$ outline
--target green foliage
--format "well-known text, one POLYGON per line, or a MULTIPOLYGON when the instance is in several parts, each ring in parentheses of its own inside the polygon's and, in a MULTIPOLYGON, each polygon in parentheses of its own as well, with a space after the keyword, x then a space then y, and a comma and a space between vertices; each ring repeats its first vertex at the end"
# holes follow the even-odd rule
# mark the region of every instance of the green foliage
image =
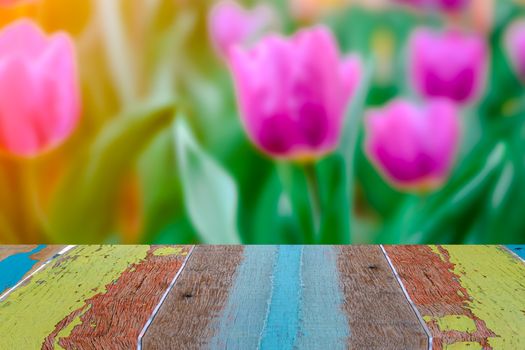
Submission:
POLYGON ((138 155, 151 140, 164 128, 171 123, 174 116, 174 107, 173 102, 169 101, 154 101, 135 107, 115 118, 109 126, 102 130, 87 152, 86 156, 78 159, 70 170, 54 198, 49 219, 49 238, 57 242, 95 243, 102 241, 113 226, 117 206, 116 200, 122 178, 125 173, 133 164, 138 155))
POLYGON ((183 119, 179 119, 175 125, 175 138, 177 153, 178 167, 180 171, 186 209, 192 223, 202 240, 212 244, 230 244, 241 243, 237 229, 237 211, 238 199, 236 185, 227 172, 201 149, 195 141, 187 125, 183 119))
MULTIPOLYGON (((417 98, 408 83, 406 47, 409 34, 420 25, 443 27, 443 18, 438 15, 426 15, 397 7, 379 11, 352 6, 318 19, 333 30, 343 53, 357 53, 363 58, 365 74, 348 110, 339 147, 326 157, 311 164, 284 163, 265 156, 252 145, 243 128, 227 64, 216 55, 208 39, 207 18, 212 1, 175 1, 127 2, 120 8, 101 0, 95 2, 94 19, 84 35, 77 37, 85 114, 78 134, 65 146, 67 166, 47 209, 38 207, 31 188, 22 190, 24 180, 32 181, 34 166, 11 160, 0 163, 0 239, 15 242, 18 229, 27 241, 38 224, 49 242, 72 243, 122 242, 123 234, 116 221, 124 179, 130 172, 138 177, 140 231, 135 239, 143 243, 208 243, 287 244, 304 243, 327 244, 362 243, 525 243, 525 180, 525 84, 515 76, 503 46, 503 36, 510 22, 525 12, 511 1, 497 2, 494 28, 487 36, 491 49, 491 63, 485 92, 478 103, 462 110, 463 134, 461 151, 446 185, 430 194, 408 194, 396 189, 377 172, 363 152, 364 131, 363 124, 367 109, 383 105, 396 97, 417 98), (115 17, 103 17, 104 11, 110 11, 115 17), (174 121, 177 113, 185 116, 174 121)), ((306 25, 293 17, 285 0, 270 1, 279 8, 284 33, 289 34, 306 25)))

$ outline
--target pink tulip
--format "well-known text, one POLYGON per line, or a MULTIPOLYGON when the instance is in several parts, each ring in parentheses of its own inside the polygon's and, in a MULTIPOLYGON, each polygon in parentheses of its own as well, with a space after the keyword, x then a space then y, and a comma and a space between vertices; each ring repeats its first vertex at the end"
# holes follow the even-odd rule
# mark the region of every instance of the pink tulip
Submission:
POLYGON ((209 23, 209 28, 211 40, 216 49, 221 56, 227 57, 230 48, 237 44, 245 45, 249 43, 265 32, 278 27, 277 16, 273 8, 265 4, 261 4, 250 10, 243 9, 237 2, 227 0, 216 3, 210 14, 209 23))
POLYGON ((513 23, 508 30, 506 34, 506 46, 509 57, 517 73, 521 78, 525 80, 525 19, 521 19, 513 23))
POLYGON ((323 27, 301 30, 290 39, 275 35, 268 36, 251 49, 245 49, 237 46, 232 49, 230 64, 236 88, 242 121, 252 142, 260 149, 270 155, 279 158, 301 160, 317 158, 333 150, 337 145, 341 134, 345 113, 351 97, 358 83, 361 73, 360 61, 354 57, 341 59, 336 43, 330 32, 323 27))
POLYGON ((488 51, 487 46, 483 38, 474 34, 470 35, 454 30, 441 33, 432 31, 428 29, 418 29, 412 36, 409 46, 410 75, 415 89, 423 96, 429 98, 444 97, 463 104, 472 102, 478 98, 484 87, 487 73, 488 59, 488 51))
POLYGON ((0 32, 0 150, 15 155, 29 157, 34 156, 58 145, 69 136, 76 125, 80 115, 80 100, 74 48, 71 38, 62 32, 48 37, 34 24, 25 19, 9 25, 0 32))
POLYGON ((368 113, 366 119, 366 131, 365 152, 371 161, 384 177, 396 187, 411 190, 425 190, 434 189, 444 182, 452 167, 459 143, 460 129, 458 112, 454 103, 444 99, 430 100, 425 106, 418 106, 404 100, 395 100, 382 109, 373 110, 368 113))

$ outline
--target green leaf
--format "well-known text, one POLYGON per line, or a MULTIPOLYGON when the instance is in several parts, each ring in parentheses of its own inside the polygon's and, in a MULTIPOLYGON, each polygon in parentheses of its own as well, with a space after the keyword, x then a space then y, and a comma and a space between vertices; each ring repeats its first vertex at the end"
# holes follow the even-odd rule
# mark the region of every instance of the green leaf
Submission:
MULTIPOLYGON (((353 97, 352 101, 348 109, 342 135, 342 140, 336 154, 340 155, 343 161, 345 169, 335 169, 332 171, 343 172, 338 174, 325 174, 325 176, 340 178, 341 175, 345 177, 342 181, 346 181, 346 185, 340 183, 339 189, 343 188, 347 190, 346 199, 344 195, 338 195, 338 198, 342 200, 344 211, 348 202, 348 211, 344 215, 349 217, 341 217, 340 220, 351 222, 353 210, 352 203, 354 196, 354 182, 356 171, 355 167, 356 161, 356 152, 358 145, 359 137, 359 132, 362 125, 367 96, 373 74, 374 68, 373 63, 368 63, 365 67, 362 79, 358 89, 353 97)), ((348 226, 346 223, 342 222, 336 225, 341 228, 348 226)), ((337 235, 341 238, 348 236, 342 232, 337 235)), ((343 242, 351 241, 351 238, 344 238, 343 242)), ((332 238, 327 238, 328 241, 332 241, 332 238)))
POLYGON ((186 122, 181 118, 175 123, 175 138, 178 166, 182 182, 185 201, 186 210, 194 227, 204 242, 210 244, 239 244, 240 240, 237 228, 237 216, 238 196, 235 182, 227 172, 197 144, 186 122))
POLYGON ((419 235, 424 238, 424 242, 435 242, 439 240, 439 229, 446 221, 460 216, 464 213, 471 207, 479 203, 487 189, 494 179, 495 174, 499 173, 506 154, 508 151, 506 144, 499 143, 491 153, 479 173, 472 178, 450 197, 447 203, 442 206, 429 217, 418 231, 419 235))
POLYGON ((384 244, 441 243, 446 242, 450 243, 459 242, 467 232, 462 228, 471 224, 478 211, 476 206, 483 202, 501 168, 508 149, 504 143, 500 143, 485 157, 486 161, 469 163, 465 169, 460 169, 458 174, 452 178, 447 186, 439 192, 426 197, 413 195, 407 196, 405 200, 394 217, 385 224, 378 241, 384 244))
POLYGON ((180 230, 174 230, 175 223, 186 217, 185 212, 181 183, 175 160, 174 137, 172 128, 166 128, 155 140, 142 155, 138 163, 138 170, 141 181, 140 185, 143 193, 142 198, 142 203, 144 210, 144 229, 140 241, 144 243, 187 244, 197 239, 192 229, 193 236, 184 233, 180 230), (158 237, 162 237, 161 242, 158 237))
POLYGON ((170 101, 153 101, 134 107, 115 118, 98 135, 85 156, 78 159, 59 188, 52 204, 49 220, 49 238, 54 242, 67 243, 93 243, 102 241, 111 232, 115 215, 116 203, 122 178, 144 148, 159 132, 170 124, 174 117, 174 103, 170 101))

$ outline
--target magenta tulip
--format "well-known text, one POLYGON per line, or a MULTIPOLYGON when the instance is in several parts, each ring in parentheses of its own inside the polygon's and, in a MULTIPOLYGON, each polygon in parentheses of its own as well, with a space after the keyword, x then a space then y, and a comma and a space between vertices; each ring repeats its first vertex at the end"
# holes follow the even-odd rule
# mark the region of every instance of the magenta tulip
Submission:
POLYGON ((333 150, 338 145, 346 109, 361 76, 361 63, 356 57, 341 59, 336 43, 329 30, 322 27, 315 28, 302 30, 290 38, 273 35, 268 36, 251 49, 246 49, 236 46, 231 52, 230 64, 236 88, 242 121, 251 140, 262 151, 274 157, 292 160, 303 160, 317 158, 333 150))
POLYGON ((445 99, 430 100, 425 106, 418 106, 404 100, 395 100, 382 109, 373 110, 368 113, 366 119, 366 134, 365 151, 368 157, 385 179, 398 188, 409 190, 428 190, 437 188, 445 181, 452 167, 459 144, 460 129, 458 112, 454 103, 445 99))
POLYGON ((263 32, 278 28, 277 14, 269 5, 261 4, 250 10, 242 8, 237 2, 227 0, 216 3, 210 14, 209 21, 209 28, 211 41, 220 55, 226 58, 231 47, 238 44, 245 45, 257 39, 263 32))
POLYGON ((508 55, 510 59, 515 70, 520 77, 520 78, 525 80, 525 19, 521 19, 513 23, 509 28, 506 34, 506 46, 508 55))
POLYGON ((485 84, 488 64, 488 51, 487 46, 483 38, 474 34, 469 35, 455 30, 444 32, 435 32, 428 29, 418 29, 412 36, 409 46, 409 59, 411 80, 418 93, 427 98, 441 97, 448 98, 460 104, 468 104, 476 100, 482 92, 485 84))
POLYGON ((17 156, 28 157, 34 156, 60 144, 71 134, 80 116, 80 98, 74 48, 71 39, 63 32, 48 37, 34 24, 26 20, 21 20, 5 28, 0 34, 0 150, 17 156))

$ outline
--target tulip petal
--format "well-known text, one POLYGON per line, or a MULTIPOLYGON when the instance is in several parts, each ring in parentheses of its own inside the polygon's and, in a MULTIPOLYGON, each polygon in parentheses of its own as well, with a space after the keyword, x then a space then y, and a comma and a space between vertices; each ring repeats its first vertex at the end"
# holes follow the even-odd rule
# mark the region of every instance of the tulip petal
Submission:
POLYGON ((341 133, 342 123, 348 101, 360 77, 357 59, 345 60, 340 59, 335 40, 327 29, 322 27, 301 30, 291 38, 286 38, 276 35, 269 35, 251 49, 244 49, 238 45, 230 51, 229 62, 236 88, 242 121, 251 140, 258 148, 274 157, 290 159, 316 158, 336 148, 341 133))
POLYGON ((47 38, 37 26, 26 20, 22 20, 10 25, 0 33, 0 149, 19 156, 31 157, 56 146, 67 138, 76 124, 80 115, 80 96, 73 44, 69 36, 60 33, 47 38))
POLYGON ((384 177, 398 187, 405 188, 420 188, 430 186, 437 186, 444 181, 452 166, 457 149, 459 137, 459 126, 457 109, 452 103, 444 99, 430 101, 427 105, 420 107, 402 100, 394 101, 382 109, 374 110, 369 112, 366 121, 367 137, 365 143, 365 151, 371 161, 384 177))
POLYGON ((410 40, 410 67, 412 84, 421 95, 427 98, 448 98, 456 102, 464 104, 470 103, 478 98, 485 84, 488 58, 488 51, 483 38, 476 35, 463 33, 456 30, 452 30, 440 33, 423 28, 415 31, 410 40))
POLYGON ((16 54, 24 57, 31 58, 37 57, 45 50, 47 42, 45 35, 41 29, 29 20, 19 20, 0 31, 0 58, 16 54))
POLYGON ((525 79, 525 19, 520 19, 522 20, 518 20, 511 25, 506 34, 506 48, 511 61, 518 75, 523 79, 525 79))
POLYGON ((362 63, 360 59, 356 56, 351 56, 344 58, 340 65, 340 73, 343 85, 343 101, 344 106, 345 108, 349 101, 356 91, 357 88, 362 77, 362 63))
POLYGON ((35 83, 23 59, 15 58, 4 62, 0 66, 0 147, 2 150, 24 155, 30 155, 35 153, 43 141, 43 137, 38 134, 38 130, 33 128, 33 120, 38 107, 35 103, 35 83))

